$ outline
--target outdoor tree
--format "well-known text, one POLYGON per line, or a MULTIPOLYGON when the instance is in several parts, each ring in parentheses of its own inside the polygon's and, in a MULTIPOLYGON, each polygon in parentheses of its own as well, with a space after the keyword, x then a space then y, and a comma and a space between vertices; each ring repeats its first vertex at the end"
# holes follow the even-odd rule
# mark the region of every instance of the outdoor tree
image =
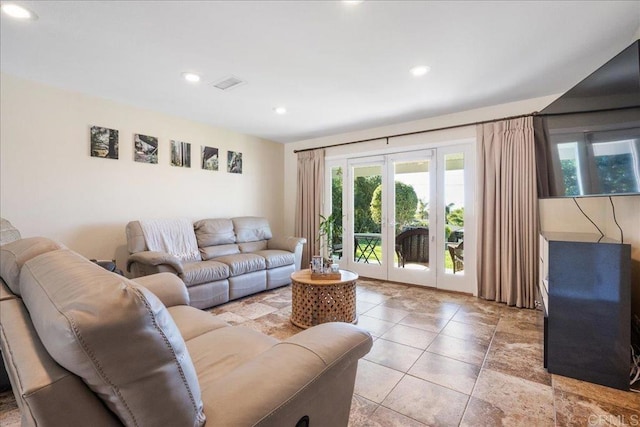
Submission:
POLYGON ((333 224, 332 245, 339 245, 342 241, 342 227, 343 223, 342 204, 342 200, 343 178, 342 169, 338 168, 336 175, 332 177, 332 209, 331 214, 333 218, 333 224))
POLYGON ((446 217, 447 221, 447 223, 452 225, 459 226, 464 226, 464 209, 462 206, 461 208, 450 210, 446 217))
MULTIPOLYGON (((416 214, 418 203, 418 199, 414 187, 396 180, 395 185, 396 201, 395 199, 396 211, 396 222, 398 228, 412 221, 416 214)), ((377 224, 381 224, 382 214, 382 186, 380 185, 374 190, 370 204, 371 218, 377 224)))
POLYGON ((381 176, 379 175, 364 177, 356 177, 354 180, 354 232, 359 233, 381 233, 380 222, 372 219, 371 211, 370 207, 374 191, 381 183, 381 176))
POLYGON ((343 184, 342 173, 340 169, 336 176, 332 178, 332 212, 336 214, 336 224, 342 227, 342 192, 343 184))
POLYGON ((414 219, 411 224, 413 226, 425 228, 429 228, 429 202, 419 199, 417 209, 415 214, 414 219))
POLYGON ((424 200, 419 199, 418 201, 418 205, 415 217, 417 220, 421 220, 423 221, 428 220, 429 216, 428 206, 428 202, 422 201, 424 200))

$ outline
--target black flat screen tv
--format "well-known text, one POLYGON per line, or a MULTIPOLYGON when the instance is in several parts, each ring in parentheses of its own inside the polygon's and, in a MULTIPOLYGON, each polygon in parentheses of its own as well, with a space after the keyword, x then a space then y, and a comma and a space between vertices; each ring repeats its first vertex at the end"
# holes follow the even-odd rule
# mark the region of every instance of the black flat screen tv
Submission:
POLYGON ((536 118, 536 131, 539 193, 539 197, 567 197, 625 195, 640 194, 640 43, 637 41, 540 112, 536 118))

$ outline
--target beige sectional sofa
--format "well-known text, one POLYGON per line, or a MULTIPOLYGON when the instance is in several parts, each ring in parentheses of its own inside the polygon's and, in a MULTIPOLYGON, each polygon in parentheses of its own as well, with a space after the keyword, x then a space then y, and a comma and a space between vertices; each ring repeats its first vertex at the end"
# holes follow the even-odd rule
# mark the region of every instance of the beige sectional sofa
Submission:
POLYGON ((306 330, 284 341, 279 341, 249 328, 229 325, 209 313, 190 306, 189 295, 183 282, 174 274, 162 273, 131 280, 105 270, 81 256, 48 239, 28 238, 0 246, 0 287, 6 298, 0 299, 0 348, 21 413, 23 426, 203 426, 297 426, 347 426, 358 360, 368 352, 372 344, 371 335, 353 325, 344 323, 326 323, 306 330))
POLYGON ((198 308, 207 308, 262 291, 290 284, 290 275, 301 267, 302 248, 307 239, 292 237, 279 238, 273 236, 267 219, 260 217, 238 217, 227 219, 204 219, 196 222, 190 227, 180 227, 180 221, 169 221, 163 223, 161 228, 146 227, 143 221, 130 221, 126 227, 127 243, 129 254, 127 269, 134 278, 161 272, 171 272, 177 274, 186 284, 190 297, 191 305, 198 308), (178 254, 150 247, 151 243, 159 239, 161 233, 173 234, 182 233, 182 237, 194 246, 191 250, 182 247, 178 254))

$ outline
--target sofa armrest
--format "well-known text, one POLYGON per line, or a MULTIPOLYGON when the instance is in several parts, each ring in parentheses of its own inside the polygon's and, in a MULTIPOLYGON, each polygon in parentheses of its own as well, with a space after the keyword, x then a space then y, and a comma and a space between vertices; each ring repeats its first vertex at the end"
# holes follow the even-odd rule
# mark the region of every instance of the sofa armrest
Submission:
POLYGON ((165 306, 168 307, 183 305, 189 305, 190 301, 187 289, 183 281, 177 275, 165 272, 141 277, 131 280, 143 286, 149 290, 158 297, 165 306))
POLYGON ((369 333, 353 325, 345 323, 326 323, 306 330, 287 340, 283 341, 233 370, 209 383, 201 382, 203 401, 208 422, 214 425, 293 426, 304 416, 308 416, 312 425, 347 425, 358 360, 368 352, 373 344, 369 333), (247 390, 251 390, 251 399, 241 398, 247 395, 247 390))
POLYGON ((127 261, 127 271, 131 271, 130 266, 136 262, 152 266, 167 265, 172 267, 178 275, 182 275, 184 272, 182 262, 178 257, 164 252, 152 251, 146 251, 142 252, 138 252, 130 255, 127 261))
POLYGON ((353 352, 356 360, 366 355, 372 347, 373 341, 370 333, 363 329, 348 323, 340 322, 331 322, 318 325, 294 335, 278 345, 285 345, 290 344, 299 346, 306 349, 322 359, 326 366, 334 364, 339 358, 343 357, 349 352, 353 352))
POLYGON ((4 361, 21 414, 22 426, 50 425, 71 426, 113 427, 122 425, 114 413, 107 409, 103 401, 77 376, 60 366, 50 355, 40 339, 31 321, 31 317, 21 299, 13 299, 0 302, 0 347, 4 361))
POLYGON ((296 271, 301 269, 301 265, 302 253, 303 249, 303 245, 307 242, 306 238, 298 237, 277 237, 269 240, 268 239, 267 246, 268 249, 276 249, 288 251, 294 253, 295 261, 295 267, 296 271))

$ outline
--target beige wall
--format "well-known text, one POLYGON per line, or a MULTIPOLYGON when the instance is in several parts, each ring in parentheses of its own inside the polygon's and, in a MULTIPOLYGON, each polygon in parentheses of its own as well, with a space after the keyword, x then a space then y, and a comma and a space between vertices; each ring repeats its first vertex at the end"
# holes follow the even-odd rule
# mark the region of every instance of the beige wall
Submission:
POLYGON ((124 230, 127 221, 144 218, 186 217, 193 219, 247 215, 255 215, 268 217, 276 234, 283 231, 283 145, 276 143, 191 121, 47 86, 3 74, 0 83, 1 93, 0 116, 0 213, 20 229, 24 236, 42 235, 56 239, 89 258, 110 259, 117 255, 121 266, 122 247, 126 242, 124 230), (89 129, 93 124, 119 130, 119 160, 90 157, 89 129), (226 160, 227 150, 243 152, 243 174, 229 174, 224 163, 216 173, 200 169, 201 144, 219 148, 221 160, 226 160), (133 136, 135 132, 159 137, 159 161, 156 165, 133 162, 133 136), (192 167, 188 169, 169 166, 169 147, 171 139, 192 143, 192 167))

